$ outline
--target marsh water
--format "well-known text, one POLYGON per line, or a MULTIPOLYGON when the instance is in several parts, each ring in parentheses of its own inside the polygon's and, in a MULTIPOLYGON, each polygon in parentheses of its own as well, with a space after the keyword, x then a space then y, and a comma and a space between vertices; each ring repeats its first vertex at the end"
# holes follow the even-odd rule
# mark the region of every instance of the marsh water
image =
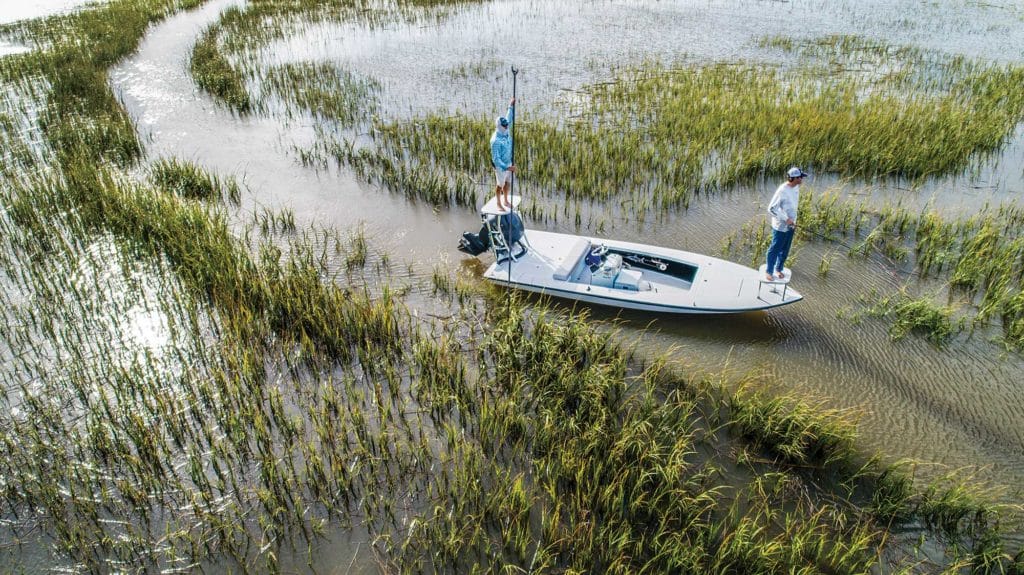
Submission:
MULTIPOLYGON (((620 1, 570 2, 519 0, 463 4, 440 13, 428 23, 395 23, 369 28, 353 24, 313 24, 267 48, 262 56, 268 63, 323 59, 382 84, 382 116, 409 122, 427 113, 500 114, 512 93, 511 64, 518 67, 519 122, 571 112, 581 86, 608 80, 617 68, 653 59, 669 63, 752 62, 786 67, 788 55, 756 46, 756 39, 777 33, 798 38, 850 34, 997 62, 1024 62, 1024 9, 1008 4, 890 2, 620 1)), ((909 459, 922 462, 932 472, 966 468, 1003 491, 1008 500, 1021 501, 1020 485, 1024 485, 1024 358, 992 341, 997 332, 980 328, 939 347, 918 336, 892 341, 885 318, 850 319, 864 293, 891 293, 903 288, 917 294, 945 294, 940 281, 924 281, 879 259, 848 258, 842 244, 806 240, 794 250, 794 285, 806 298, 799 304, 765 313, 718 317, 668 317, 587 307, 594 319, 617 319, 620 337, 650 356, 667 354, 690 372, 723 374, 733 382, 755 373, 782 391, 822 398, 825 406, 856 410, 865 449, 882 452, 889 460, 909 459), (834 253, 827 276, 817 274, 819 260, 834 253)), ((454 249, 461 231, 479 228, 478 214, 471 208, 437 208, 362 182, 344 169, 303 167, 294 150, 310 146, 317 136, 312 119, 236 115, 197 89, 188 73, 188 58, 196 36, 226 8, 241 2, 219 0, 173 18, 151 29, 137 54, 111 72, 112 85, 138 123, 150 157, 175 156, 242 180, 246 191, 233 217, 240 227, 262 208, 293 210, 299 226, 317 223, 350 230, 362 226, 371 249, 410 269, 409 283, 427 285, 439 265, 453 274, 479 274, 483 265, 454 249)), ((700 196, 684 207, 640 219, 596 203, 584 209, 608 222, 602 231, 569 222, 526 223, 558 231, 608 236, 718 255, 726 237, 758 218, 780 178, 770 174, 761 182, 700 196)), ((1019 134, 997 157, 978 164, 967 173, 911 188, 901 181, 841 181, 815 174, 803 186, 809 192, 833 191, 879 205, 892 201, 916 209, 930 204, 949 216, 971 215, 986 205, 1017 201, 1024 190, 1024 142, 1019 134)), ((477 196, 485 200, 492 186, 481 178, 477 196)), ((529 193, 529 173, 522 173, 520 187, 529 193)), ((408 302, 417 307, 415 289, 408 302)))
MULTIPOLYGON (((0 25, 27 19, 41 17, 73 11, 85 5, 88 0, 0 0, 0 25)), ((0 40, 0 57, 10 54, 15 54, 28 51, 30 48, 17 43, 6 40, 0 40)))

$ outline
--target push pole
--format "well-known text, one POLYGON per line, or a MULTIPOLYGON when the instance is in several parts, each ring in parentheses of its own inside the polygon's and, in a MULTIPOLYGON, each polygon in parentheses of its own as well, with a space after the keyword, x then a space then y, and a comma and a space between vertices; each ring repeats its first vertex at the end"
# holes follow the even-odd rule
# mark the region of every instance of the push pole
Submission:
MULTIPOLYGON (((513 120, 510 124, 509 134, 511 141, 511 164, 515 166, 515 148, 514 127, 517 121, 516 112, 514 108, 516 97, 516 89, 518 69, 513 65, 511 69, 513 76, 513 120)), ((509 176, 511 180, 510 186, 509 203, 509 218, 508 222, 509 228, 509 237, 511 237, 514 217, 514 201, 515 172, 512 172, 509 176)), ((513 261, 512 250, 512 245, 507 246, 509 262, 508 271, 508 284, 510 290, 511 288, 511 273, 513 261)))
MULTIPOLYGON (((511 163, 515 166, 515 148, 514 127, 518 121, 516 110, 514 109, 516 96, 516 83, 518 70, 514 65, 510 67, 513 75, 513 120, 510 124, 511 152, 511 163)), ((511 321, 512 313, 512 289, 511 274, 513 262, 512 251, 513 247, 508 245, 508 280, 507 287, 508 291, 507 304, 509 321, 511 321)), ((509 204, 509 235, 511 238, 514 215, 514 201, 515 171, 510 174, 511 181, 510 185, 509 204)), ((515 362, 510 362, 509 377, 509 389, 513 388, 514 383, 513 379, 515 362)))
MULTIPOLYGON (((511 161, 514 166, 515 162, 515 149, 514 128, 515 122, 513 121, 510 127, 510 137, 512 142, 511 153, 511 161)), ((513 76, 513 108, 516 98, 516 89, 518 69, 513 65, 511 69, 513 76)), ((510 197, 514 196, 515 174, 514 172, 511 176, 510 197)), ((510 212, 515 208, 510 199, 510 205, 512 205, 510 212)), ((513 110, 513 115, 515 115, 515 110, 513 110)))

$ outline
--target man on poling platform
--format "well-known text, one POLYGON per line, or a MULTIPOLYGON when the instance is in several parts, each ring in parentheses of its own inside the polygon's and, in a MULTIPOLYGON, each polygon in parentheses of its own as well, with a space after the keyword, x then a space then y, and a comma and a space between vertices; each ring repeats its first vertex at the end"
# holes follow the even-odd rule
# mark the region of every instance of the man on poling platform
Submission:
POLYGON ((807 174, 798 167, 794 166, 787 171, 787 180, 778 187, 771 199, 768 206, 768 214, 771 219, 772 239, 766 255, 765 281, 784 280, 786 276, 784 272, 784 265, 789 253, 795 233, 799 203, 799 193, 800 185, 807 174))
POLYGON ((512 162, 512 139, 510 131, 514 118, 515 96, 510 101, 506 114, 495 119, 495 130, 490 139, 491 159, 496 177, 496 202, 498 210, 509 210, 513 207, 510 195, 511 180, 516 169, 512 162))

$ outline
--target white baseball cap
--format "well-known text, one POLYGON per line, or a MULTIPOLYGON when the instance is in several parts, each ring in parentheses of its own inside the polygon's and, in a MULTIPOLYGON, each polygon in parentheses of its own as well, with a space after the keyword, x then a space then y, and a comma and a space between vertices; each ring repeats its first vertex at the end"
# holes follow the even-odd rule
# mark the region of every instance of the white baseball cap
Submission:
POLYGON ((787 176, 790 178, 801 178, 807 176, 808 174, 804 172, 798 167, 795 166, 790 168, 787 172, 787 176))

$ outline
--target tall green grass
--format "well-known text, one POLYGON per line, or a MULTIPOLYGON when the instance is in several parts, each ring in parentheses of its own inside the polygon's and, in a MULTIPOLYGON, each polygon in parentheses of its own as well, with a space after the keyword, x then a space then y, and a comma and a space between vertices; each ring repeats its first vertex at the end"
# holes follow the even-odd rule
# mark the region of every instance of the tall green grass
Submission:
POLYGON ((131 120, 107 86, 107 69, 135 50, 147 27, 172 11, 200 5, 198 0, 116 0, 95 9, 80 11, 67 16, 32 20, 16 24, 17 32, 31 44, 39 46, 35 51, 6 58, 1 66, 7 78, 41 77, 47 85, 46 105, 39 118, 39 125, 54 152, 63 157, 83 155, 91 161, 106 160, 125 166, 136 161, 141 151, 141 145, 131 120))
MULTIPOLYGON (((607 200, 640 194, 648 210, 687 204, 693 194, 726 187, 782 171, 791 164, 812 165, 817 172, 859 177, 894 176, 915 180, 958 172, 1004 145, 1024 115, 1024 102, 1015 88, 1024 78, 1022 69, 955 60, 939 65, 927 64, 895 50, 895 55, 907 69, 928 68, 908 76, 866 79, 847 75, 822 77, 810 63, 793 70, 775 70, 744 64, 722 64, 676 69, 653 62, 619 72, 617 80, 589 87, 586 108, 578 118, 566 122, 542 118, 517 127, 520 166, 540 192, 563 197, 607 200)), ((413 125, 379 122, 372 132, 382 155, 405 159, 416 166, 478 173, 485 164, 488 123, 484 117, 430 116, 413 125)), ((843 37, 835 42, 861 45, 867 42, 843 37)), ((857 57, 858 51, 842 52, 845 58, 857 57)))
MULTIPOLYGON (((783 49, 797 54, 799 64, 781 70, 741 63, 683 67, 651 62, 617 71, 614 80, 589 86, 581 109, 566 110, 567 121, 542 117, 517 126, 518 160, 531 188, 531 217, 556 220, 561 214, 536 199, 537 195, 573 200, 618 202, 638 213, 688 206, 694 195, 749 182, 796 164, 811 166, 818 172, 865 178, 881 176, 918 180, 957 173, 1002 148, 1024 115, 1024 101, 1016 87, 1024 77, 1021 67, 997 65, 908 48, 900 48, 854 36, 832 36, 801 42, 768 38, 761 43, 767 49, 783 49)), ((374 146, 353 150, 351 142, 339 140, 305 153, 306 162, 320 164, 326 155, 354 168, 365 177, 437 205, 472 201, 460 183, 485 176, 489 119, 458 114, 451 116, 429 115, 411 123, 374 116, 371 130, 374 146), (421 181, 416 174, 437 174, 434 180, 421 181)), ((282 95, 318 116, 345 124, 370 118, 375 102, 341 70, 326 70, 326 64, 301 64, 288 69, 261 70, 257 60, 260 46, 291 33, 299 22, 326 19, 364 21, 411 16, 403 3, 385 5, 399 10, 389 15, 386 7, 348 11, 357 4, 256 3, 241 11, 234 11, 223 18, 224 51, 233 57, 239 77, 264 78, 262 91, 282 95)))
POLYGON ((233 179, 222 182, 220 178, 208 173, 194 163, 165 158, 154 163, 151 168, 151 178, 155 185, 168 191, 186 198, 212 200, 226 199, 238 204, 240 200, 241 191, 237 182, 233 179))
POLYGON ((529 316, 516 304, 493 315, 490 334, 480 354, 492 367, 477 383, 471 383, 450 338, 416 351, 422 367, 441 366, 440 375, 421 390, 420 401, 428 402, 437 425, 446 426, 444 416, 457 414, 460 427, 448 433, 463 433, 475 441, 453 444, 453 468, 431 491, 436 506, 417 522, 402 546, 397 565, 404 570, 619 572, 867 572, 881 567, 880 558, 907 527, 916 533, 920 522, 932 526, 948 515, 950 530, 941 532, 953 550, 947 561, 985 571, 1008 567, 1014 561, 1000 546, 977 543, 1000 538, 999 509, 986 503, 983 494, 957 482, 934 481, 922 493, 903 468, 889 467, 858 453, 851 417, 796 400, 755 393, 728 395, 713 385, 681 380, 660 362, 638 370, 605 333, 598 333, 577 319, 529 316), (749 466, 753 473, 738 482, 735 465, 749 466), (722 419, 736 435, 722 433, 722 419))
MULTIPOLYGON (((215 24, 205 30, 193 47, 189 65, 192 76, 199 86, 230 107, 242 114, 250 112, 252 108, 252 101, 247 90, 245 77, 231 63, 219 46, 220 25, 215 24)), ((238 8, 232 8, 236 13, 238 8)))

